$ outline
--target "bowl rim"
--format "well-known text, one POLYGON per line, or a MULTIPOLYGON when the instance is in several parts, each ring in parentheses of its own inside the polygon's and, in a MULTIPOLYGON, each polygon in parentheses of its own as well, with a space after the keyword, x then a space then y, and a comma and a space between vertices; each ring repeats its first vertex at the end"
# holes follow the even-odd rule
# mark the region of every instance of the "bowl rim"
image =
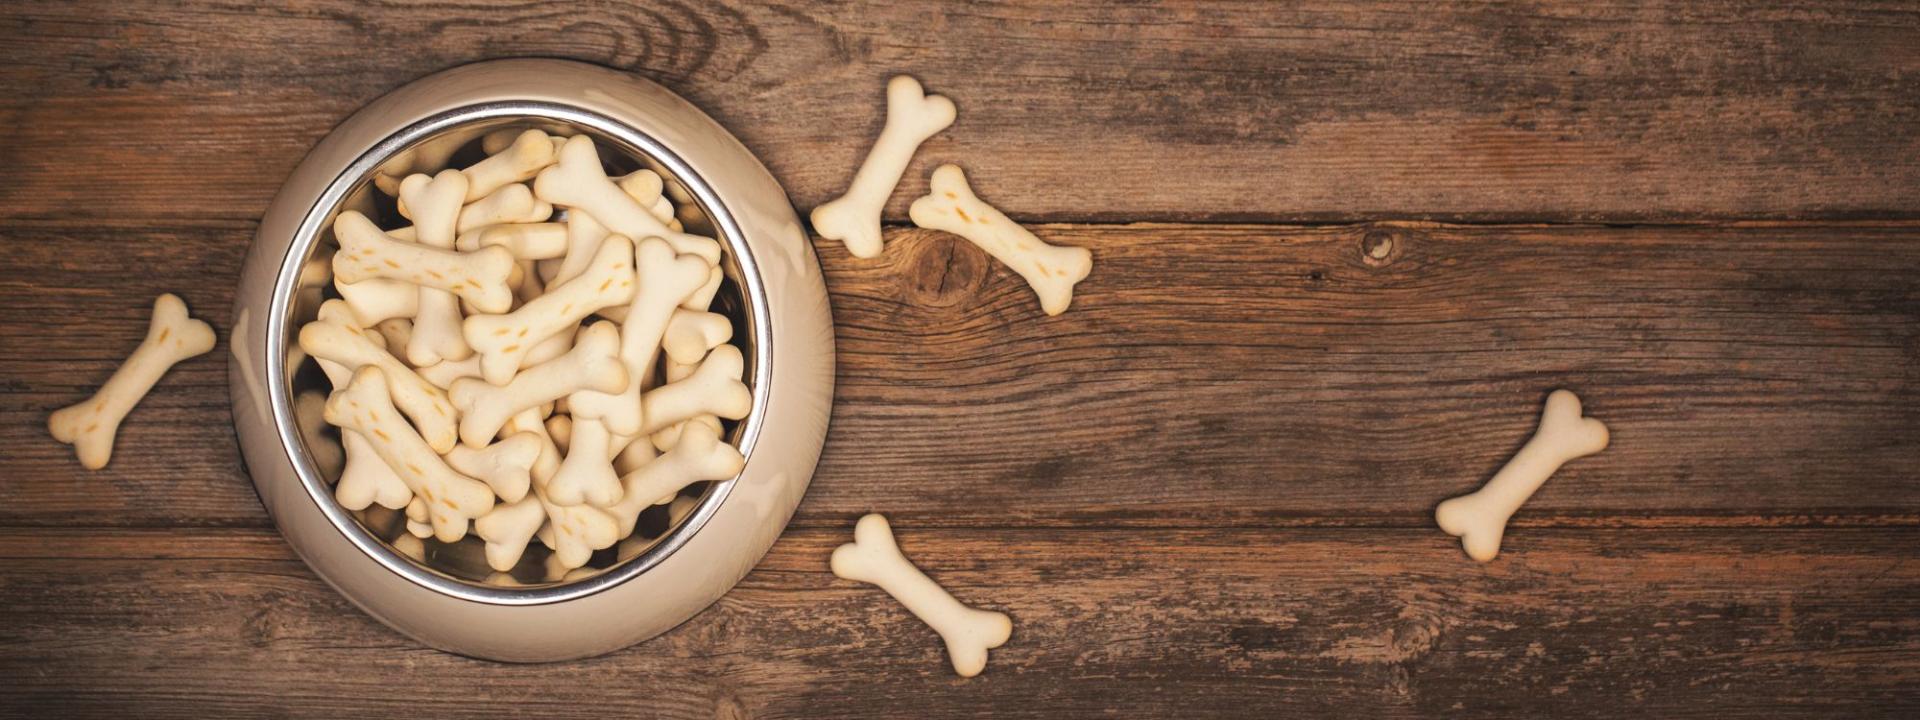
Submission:
POLYGON ((373 534, 333 499, 331 485, 321 478, 296 425, 286 351, 291 347, 292 308, 302 267, 312 256, 326 227, 351 192, 364 183, 387 161, 421 141, 476 122, 525 120, 568 123, 624 145, 623 150, 658 163, 697 200, 738 266, 752 353, 752 410, 741 421, 737 445, 743 457, 750 460, 761 433, 771 382, 773 338, 766 293, 753 252, 739 223, 706 179, 684 159, 646 131, 592 110, 541 100, 495 100, 446 109, 398 129, 368 148, 336 174, 306 209, 281 260, 266 315, 266 343, 279 350, 266 356, 266 385, 276 433, 306 494, 350 544, 381 566, 415 584, 455 598, 487 604, 516 606, 560 603, 601 592, 637 577, 673 555, 704 527, 730 495, 738 476, 714 483, 695 510, 644 551, 583 579, 525 586, 492 586, 454 577, 404 555, 373 534))

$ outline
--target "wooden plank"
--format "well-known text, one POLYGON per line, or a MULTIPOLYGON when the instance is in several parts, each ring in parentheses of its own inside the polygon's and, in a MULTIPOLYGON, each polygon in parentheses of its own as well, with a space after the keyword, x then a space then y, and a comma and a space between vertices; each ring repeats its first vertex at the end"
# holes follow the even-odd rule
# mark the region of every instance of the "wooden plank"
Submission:
MULTIPOLYGON (((1428 527, 1433 503, 1481 484, 1527 437, 1548 389, 1571 386, 1615 429, 1614 448, 1568 467, 1536 497, 1517 521, 1545 525, 1920 525, 1920 272, 1920 227, 1333 227, 1051 225, 1036 228, 1049 241, 1094 248, 1097 268, 1065 315, 1046 319, 1021 281, 968 243, 935 232, 894 231, 882 260, 860 261, 821 241, 838 327, 838 395, 828 446, 798 523, 836 526, 870 508, 935 525, 1350 525, 1428 527)), ((229 431, 225 348, 176 368, 127 422, 111 468, 87 474, 44 432, 45 413, 84 397, 138 341, 150 297, 172 289, 224 331, 229 326, 229 282, 249 234, 245 227, 100 229, 73 224, 14 224, 0 231, 17 271, 0 278, 0 338, 0 366, 0 525, 265 525, 229 431)))
POLYGON ((1920 706, 1919 530, 1539 531, 1515 534, 1508 553, 1490 566, 1468 562, 1439 533, 1407 530, 1224 530, 1126 531, 927 530, 899 527, 904 549, 963 600, 1012 614, 1015 635, 975 680, 954 678, 934 635, 878 590, 832 578, 825 559, 848 529, 791 532, 739 587, 686 625, 642 646, 585 662, 533 666, 484 663, 424 649, 373 622, 311 575, 273 534, 263 531, 0 531, 0 713, 45 716, 231 717, 496 715, 520 705, 553 717, 973 717, 1067 717, 1114 711, 1142 717, 1587 716, 1596 709, 1665 718, 1911 716, 1920 706))
POLYGON ((1089 0, 954 5, 700 2, 595 3, 439 2, 380 5, 324 0, 260 7, 203 0, 167 3, 10 3, 0 10, 0 113, 15 134, 0 152, 11 178, 0 189, 4 217, 257 218, 286 173, 327 129, 376 95, 435 70, 498 56, 566 56, 653 77, 702 105, 758 151, 804 208, 843 190, 880 121, 881 83, 890 73, 911 72, 960 103, 961 121, 929 145, 888 210, 897 220, 936 160, 966 163, 986 195, 1020 218, 1057 221, 1439 219, 1486 221, 1914 217, 1920 173, 1920 16, 1906 3, 1666 2, 1639 4, 1457 2, 1408 7, 1397 1, 1288 6, 1161 1, 1120 6, 1089 0))

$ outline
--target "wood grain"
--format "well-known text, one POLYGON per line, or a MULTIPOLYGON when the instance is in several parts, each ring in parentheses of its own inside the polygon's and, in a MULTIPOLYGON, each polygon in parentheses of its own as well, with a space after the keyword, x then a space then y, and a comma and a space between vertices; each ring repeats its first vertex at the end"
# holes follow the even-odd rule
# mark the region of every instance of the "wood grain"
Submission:
MULTIPOLYGON (((1572 227, 1060 225, 1036 228, 1047 241, 1094 248, 1097 267, 1066 315, 1046 319, 1020 279, 969 244, 938 232, 895 230, 881 260, 855 261, 834 243, 820 242, 838 327, 838 396, 826 451, 797 523, 834 526, 874 508, 915 523, 948 526, 1236 526, 1345 525, 1428 527, 1435 502, 1478 486, 1527 438, 1548 389, 1573 387, 1614 430, 1615 445, 1600 457, 1571 464, 1528 505, 1518 522, 1545 525, 1920 525, 1920 265, 1920 227, 1572 227)), ((37 340, 0 345, 0 525, 265 526, 229 431, 225 348, 177 367, 128 421, 109 469, 85 474, 43 430, 45 413, 85 396, 140 338, 147 296, 174 289, 220 328, 228 327, 230 281, 249 231, 244 226, 100 231, 71 223, 9 226, 0 237, 31 275, 0 280, 0 336, 37 340)))
POLYGON ((1469 563, 1437 533, 1399 530, 1167 531, 922 530, 900 525, 902 547, 963 600, 1011 613, 1015 632, 978 679, 954 678, 932 633, 876 589, 832 578, 824 558, 848 531, 790 531, 754 573, 716 605, 662 638, 610 656, 576 663, 521 666, 474 661, 419 648, 360 613, 316 579, 267 531, 0 532, 0 715, 141 717, 440 716, 500 715, 520 707, 550 717, 1070 717, 1116 712, 1143 717, 1653 716, 1666 718, 1900 716, 1920 706, 1920 563, 1913 562, 1920 531, 1540 531, 1518 534, 1511 550, 1492 566, 1469 563))
POLYGON ((0 168, 0 578, 0 717, 1158 717, 1920 717, 1920 252, 1920 10, 1899 1, 1243 4, 1168 0, 958 3, 429 1, 136 2, 0 3, 0 168), (829 444, 793 526, 743 584, 685 625, 644 645, 586 662, 511 667, 430 651, 372 621, 314 576, 271 528, 238 458, 227 405, 226 346, 176 367, 125 422, 111 467, 88 473, 44 431, 47 413, 88 395, 140 340, 152 296, 172 290, 224 333, 235 275, 265 204, 313 142, 369 99, 438 69, 507 56, 569 57, 661 81, 711 113, 765 160, 802 210, 840 193, 879 126, 884 78, 908 71, 959 103, 960 122, 927 144, 887 208, 896 223, 936 162, 961 162, 982 194, 1052 242, 1093 248, 1097 266, 1066 315, 1046 319, 1019 278, 953 236, 895 227, 875 262, 818 241, 836 316, 840 374, 829 444), (1526 437, 1548 389, 1574 388, 1614 430, 1614 448, 1566 467, 1519 515, 1497 563, 1473 564, 1430 522, 1433 503, 1481 484, 1526 437), (932 633, 879 591, 832 578, 825 558, 868 510, 890 514, 906 551, 963 600, 1011 613, 1016 633, 979 679, 954 678, 932 633))
POLYGON ((256 218, 291 167, 329 128, 375 96, 430 72, 487 58, 549 55, 601 63, 657 80, 701 105, 757 150, 803 208, 842 191, 878 127, 884 77, 908 71, 960 103, 960 122, 930 143, 888 210, 897 219, 936 161, 966 163, 984 195, 1020 219, 1061 221, 1446 219, 1478 221, 1904 217, 1920 212, 1920 42, 1920 13, 1899 2, 1757 2, 1324 4, 1016 2, 954 4, 781 2, 453 2, 129 3, 98 1, 8 4, 0 8, 0 115, 14 134, 0 149, 11 182, 0 184, 0 217, 256 218))

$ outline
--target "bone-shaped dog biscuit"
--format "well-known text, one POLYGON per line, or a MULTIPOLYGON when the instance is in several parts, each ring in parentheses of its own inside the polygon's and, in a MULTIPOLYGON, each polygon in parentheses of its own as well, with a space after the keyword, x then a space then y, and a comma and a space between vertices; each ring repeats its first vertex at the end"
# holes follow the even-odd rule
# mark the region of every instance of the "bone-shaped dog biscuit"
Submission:
POLYGON ((599 308, 630 301, 635 293, 634 252, 632 243, 624 237, 614 236, 603 243, 586 272, 561 284, 513 311, 502 315, 479 315, 466 318, 462 327, 467 341, 482 357, 482 375, 490 384, 503 385, 511 381, 532 347, 561 331, 577 325, 579 321, 599 308))
POLYGON ((657 173, 648 169, 641 169, 615 180, 616 185, 642 206, 647 208, 652 215, 671 230, 680 231, 684 229, 681 223, 675 216, 675 210, 671 201, 662 195, 664 181, 657 173))
POLYGON ((376 324, 373 328, 376 334, 380 336, 387 348, 404 347, 410 343, 412 332, 412 322, 405 318, 389 318, 376 324))
POLYGON ((744 359, 737 347, 722 344, 713 350, 691 376, 646 392, 643 396, 643 434, 650 434, 668 426, 702 414, 709 414, 728 419, 744 418, 752 406, 751 392, 740 380, 744 367, 744 359))
POLYGON ((539 498, 530 495, 517 502, 498 504, 491 512, 475 521, 474 531, 485 543, 485 553, 489 566, 498 571, 504 572, 511 569, 517 564, 529 542, 547 518, 547 513, 539 498))
POLYGON ((548 499, 558 505, 576 505, 584 503, 606 508, 620 501, 623 493, 620 478, 612 465, 611 434, 598 419, 579 419, 568 424, 568 440, 564 460, 547 487, 548 499))
POLYGON ((335 322, 317 321, 302 326, 298 340, 299 347, 313 357, 337 363, 354 372, 369 364, 384 371, 383 384, 391 389, 393 402, 419 428, 418 432, 435 451, 450 450, 457 440, 456 411, 444 392, 418 375, 355 328, 335 322))
POLYGON ((741 472, 745 458, 731 445, 720 441, 716 432, 704 425, 693 424, 684 432, 681 442, 668 451, 621 478, 624 496, 610 511, 621 523, 623 536, 630 533, 640 513, 650 506, 670 502, 681 489, 695 482, 730 479, 741 472))
POLYGON ((412 536, 423 539, 436 536, 432 525, 426 503, 422 498, 414 497, 405 507, 406 520, 404 524, 405 530, 412 536))
POLYGON ((716 435, 722 433, 723 427, 718 417, 710 414, 701 414, 661 429, 650 435, 648 440, 654 448, 662 452, 669 451, 677 445, 686 429, 693 425, 701 425, 716 435))
POLYGON ((879 255, 883 248, 880 223, 882 209, 904 173, 918 147, 927 139, 950 126, 956 117, 956 109, 951 101, 939 95, 927 95, 915 79, 905 75, 892 78, 887 85, 887 117, 879 138, 857 172, 846 194, 814 209, 810 216, 815 230, 823 237, 842 241, 854 256, 867 259, 879 255))
POLYGON ((600 419, 612 433, 625 436, 640 435, 643 423, 643 405, 639 380, 651 376, 662 338, 679 303, 703 281, 709 271, 706 263, 697 257, 676 255, 670 246, 658 239, 650 238, 639 243, 635 252, 639 287, 628 306, 621 332, 621 360, 634 382, 616 394, 582 393, 569 397, 569 405, 577 419, 600 419))
POLYGON ((482 447, 490 443, 504 425, 517 413, 566 396, 582 389, 591 389, 603 392, 616 392, 627 386, 628 376, 617 355, 619 341, 617 332, 611 323, 601 322, 584 330, 577 338, 573 349, 563 356, 520 372, 503 386, 469 378, 456 379, 448 393, 452 404, 462 412, 458 435, 469 446, 482 447))
POLYGON ((689 310, 703 311, 711 308, 714 299, 724 278, 724 271, 718 265, 710 268, 706 283, 687 297, 681 306, 689 310))
MULTIPOLYGON (((718 417, 710 414, 700 414, 652 433, 649 437, 652 447, 663 452, 669 450, 676 444, 682 432, 689 423, 697 423, 708 425, 718 436, 722 431, 722 426, 718 417)), ((680 363, 669 357, 664 359, 663 377, 667 383, 677 382, 692 375, 698 367, 698 363, 680 363)))
POLYGON ((450 388, 453 382, 464 377, 481 378, 480 356, 475 355, 459 361, 444 360, 440 363, 417 369, 416 373, 431 384, 444 390, 450 388))
POLYGON ((411 237, 394 230, 396 237, 437 248, 451 248, 456 238, 457 220, 464 206, 468 184, 465 176, 456 170, 445 170, 432 177, 422 174, 409 175, 402 182, 397 200, 402 214, 414 222, 411 237))
POLYGON ((361 367, 346 388, 335 392, 326 404, 326 420, 339 427, 361 433, 377 453, 426 504, 435 536, 443 542, 455 542, 466 534, 469 519, 484 516, 494 505, 494 493, 487 485, 452 470, 406 421, 392 403, 385 374, 380 367, 361 367))
POLYGON ((364 327, 373 327, 385 320, 396 318, 412 318, 418 314, 419 287, 413 284, 401 281, 381 280, 367 280, 357 283, 336 282, 335 286, 342 298, 352 310, 358 324, 364 327))
POLYGON ((448 292, 471 303, 482 312, 500 313, 509 310, 513 294, 506 281, 515 266, 514 257, 506 248, 489 246, 467 253, 393 240, 360 213, 349 211, 335 219, 334 231, 342 249, 334 256, 334 271, 339 282, 349 284, 372 279, 399 280, 448 292))
MULTIPOLYGON (((547 521, 535 534, 554 550, 555 560, 570 569, 585 565, 594 551, 613 546, 620 538, 615 520, 606 510, 586 504, 567 506, 553 504, 545 497, 545 488, 560 464, 558 451, 549 441, 543 443, 543 450, 534 467, 533 478, 534 496, 538 498, 547 514, 547 521)), ((542 422, 536 414, 523 412, 507 425, 510 432, 529 431, 539 432, 542 422)))
POLYGON ((886 519, 878 514, 868 514, 856 523, 854 542, 840 546, 832 553, 830 564, 832 570, 839 578, 877 585, 932 628, 943 638, 954 668, 961 677, 972 677, 984 670, 989 650, 1003 645, 1010 637, 1012 625, 1009 617, 1002 613, 971 608, 961 603, 912 564, 899 550, 886 519))
POLYGON ((551 205, 534 197, 527 185, 515 183, 504 186, 484 197, 465 206, 459 213, 456 228, 458 233, 464 233, 488 226, 513 223, 535 223, 545 221, 551 217, 553 210, 551 205))
MULTIPOLYGON (((468 185, 465 176, 457 171, 445 170, 430 179, 423 175, 410 175, 402 181, 398 198, 402 211, 415 221, 412 241, 427 247, 451 250, 456 239, 457 222, 468 185)), ((418 287, 418 306, 414 318, 415 331, 407 347, 395 349, 396 354, 403 354, 413 366, 428 366, 444 359, 459 360, 472 354, 459 331, 461 312, 457 298, 441 288, 418 287)))
POLYGON ((639 205, 648 208, 662 224, 673 218, 670 212, 664 217, 653 208, 657 202, 665 199, 662 194, 664 187, 663 178, 651 169, 640 169, 615 180, 615 184, 639 205))
POLYGON ((941 165, 932 174, 930 193, 916 200, 910 207, 910 218, 919 227, 949 232, 967 239, 1022 276, 1039 296, 1043 310, 1049 315, 1057 315, 1066 310, 1071 302, 1073 287, 1090 273, 1092 266, 1091 252, 1084 248, 1049 245, 976 196, 968 184, 963 171, 957 165, 941 165))
POLYGON ((341 433, 345 462, 335 489, 335 499, 343 507, 350 510, 359 510, 374 505, 394 509, 405 507, 414 498, 411 489, 379 456, 365 438, 355 431, 342 429, 341 433))
POLYGON ((547 523, 543 528, 553 540, 554 560, 565 567, 576 568, 586 564, 594 551, 611 546, 619 540, 616 522, 606 510, 589 505, 560 506, 549 503, 545 505, 548 515, 547 523))
POLYGON ((669 358, 679 363, 698 363, 712 349, 732 339, 733 328, 731 320, 724 315, 703 311, 692 311, 681 308, 673 312, 661 340, 661 346, 669 358))
MULTIPOLYGON (((341 429, 341 448, 345 458, 335 488, 335 500, 347 510, 361 510, 374 505, 391 509, 406 507, 413 498, 412 491, 374 451, 364 438, 354 431, 341 429)), ((328 300, 322 304, 317 313, 317 320, 355 328, 352 313, 342 300, 328 300)), ((345 366, 328 359, 315 357, 315 361, 328 379, 330 386, 336 389, 343 388, 351 381, 352 371, 345 366)), ((369 337, 363 329, 362 334, 372 342, 378 334, 369 337)))
POLYGON ((534 192, 537 197, 550 203, 586 213, 614 233, 632 238, 661 237, 680 253, 697 255, 711 263, 718 263, 721 248, 715 240, 672 230, 607 177, 591 140, 583 135, 569 140, 563 147, 557 164, 542 170, 535 180, 534 192))
POLYGON ((567 224, 559 222, 492 225, 461 234, 456 240, 455 249, 461 252, 473 252, 488 246, 499 246, 505 248, 518 260, 536 260, 562 257, 568 249, 567 224))
POLYGON ((540 451, 540 440, 536 433, 523 432, 510 435, 497 442, 482 449, 475 449, 461 444, 445 454, 444 458, 450 467, 463 474, 486 483, 504 503, 514 503, 525 497, 529 489, 531 468, 540 451))
POLYGON ((524 182, 536 176, 538 172, 554 162, 556 146, 543 131, 528 129, 515 138, 509 146, 489 153, 489 157, 462 171, 468 178, 468 190, 465 199, 469 202, 477 200, 508 184, 524 182))
POLYGON ((578 276, 588 268, 601 245, 612 233, 607 228, 585 212, 570 209, 566 222, 568 247, 553 275, 547 281, 549 285, 557 285, 578 276))
POLYGON ((1566 462, 1597 453, 1606 448, 1610 438, 1608 428, 1598 419, 1582 417, 1582 403, 1574 393, 1560 388, 1549 395, 1537 430, 1519 452, 1478 491, 1442 502, 1436 509, 1436 521, 1445 532, 1461 538, 1463 547, 1470 557, 1481 562, 1489 562, 1497 556, 1508 520, 1554 472, 1566 462))
POLYGON ((73 445, 82 467, 99 470, 108 463, 118 428, 127 414, 172 366, 181 361, 210 351, 216 342, 214 332, 207 323, 189 317, 186 305, 179 297, 169 293, 160 295, 155 301, 147 333, 143 341, 109 379, 87 401, 53 412, 48 422, 49 431, 56 440, 73 445))
POLYGON ((640 514, 652 505, 669 503, 681 489, 696 482, 729 479, 739 474, 744 466, 744 457, 731 445, 721 441, 716 431, 700 426, 687 432, 685 442, 646 462, 621 477, 624 497, 608 511, 620 522, 623 536, 630 534, 640 514))
MULTIPOLYGON (((485 554, 491 568, 504 572, 516 565, 533 537, 547 524, 547 504, 535 494, 531 493, 515 503, 499 504, 487 515, 475 521, 474 528, 485 544, 485 554)), ((554 473, 560 461, 558 452, 546 434, 536 411, 528 410, 515 416, 504 430, 509 436, 530 435, 539 441, 538 451, 529 473, 536 484, 544 484, 554 473)))

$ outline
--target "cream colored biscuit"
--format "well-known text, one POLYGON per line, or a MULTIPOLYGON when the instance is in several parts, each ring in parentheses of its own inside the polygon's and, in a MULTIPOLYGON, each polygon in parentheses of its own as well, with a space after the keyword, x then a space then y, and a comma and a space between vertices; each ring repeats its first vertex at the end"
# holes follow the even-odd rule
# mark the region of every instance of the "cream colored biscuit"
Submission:
POLYGON ((186 305, 179 297, 169 293, 156 298, 145 339, 107 381, 87 401, 53 412, 48 421, 49 431, 56 440, 73 445, 83 468, 100 469, 108 463, 118 429, 126 416, 172 366, 181 361, 210 351, 216 342, 214 332, 207 323, 189 317, 186 305))
POLYGON ((727 419, 739 419, 744 417, 752 408, 751 392, 739 379, 744 368, 744 360, 738 348, 730 345, 723 345, 714 349, 693 374, 681 380, 647 392, 643 396, 643 434, 649 434, 698 415, 710 414, 727 419))
POLYGON ((548 485, 547 492, 550 502, 561 505, 578 505, 584 503, 606 508, 620 501, 622 496, 621 481, 612 464, 613 454, 610 450, 611 436, 603 423, 596 419, 577 419, 570 422, 568 447, 562 464, 548 485))
POLYGON ((603 243, 590 268, 584 273, 553 288, 514 311, 501 315, 481 315, 465 318, 463 329, 467 341, 482 357, 482 373, 487 382, 502 385, 510 381, 533 346, 562 331, 576 326, 579 321, 599 308, 630 301, 635 293, 634 253, 632 244, 626 238, 615 236, 603 243))
POLYGON ((1536 432, 1513 458, 1478 491, 1442 502, 1436 509, 1436 522, 1446 533, 1460 538, 1469 557, 1481 562, 1492 561, 1499 552, 1507 521, 1551 475, 1567 462, 1600 452, 1608 446, 1610 438, 1608 428, 1599 420, 1583 417, 1581 402, 1574 393, 1562 389, 1551 392, 1548 397, 1536 432))
POLYGON ((810 217, 816 232, 826 238, 842 241, 854 256, 864 258, 878 257, 883 248, 880 224, 882 210, 920 145, 926 140, 951 125, 956 117, 956 109, 951 101, 939 95, 927 95, 915 79, 903 75, 890 79, 887 88, 887 115, 880 136, 855 175, 851 185, 843 196, 813 209, 810 217))
MULTIPOLYGON (((344 459, 334 491, 336 501, 347 510, 362 510, 375 505, 391 509, 405 508, 413 498, 412 491, 374 451, 364 438, 354 431, 341 429, 341 446, 344 459)), ((327 300, 317 312, 317 320, 353 327, 352 314, 341 300, 327 300)), ((352 372, 345 366, 328 359, 315 358, 316 363, 327 377, 331 388, 344 389, 351 380, 352 372)), ((369 334, 363 329, 362 334, 377 345, 386 341, 377 333, 369 334)))
POLYGON ((1011 637, 1011 619, 1004 613, 975 609, 961 603, 912 564, 898 548, 888 523, 881 514, 869 514, 857 521, 854 542, 843 545, 833 552, 830 562, 831 570, 840 578, 877 585, 936 631, 943 639, 956 673, 962 677, 972 677, 984 670, 990 649, 1000 647, 1011 637))
POLYGON ((498 504, 491 512, 475 521, 474 526, 475 534, 484 540, 484 552, 490 567, 502 572, 512 569, 519 561, 532 537, 547 519, 546 509, 537 496, 529 495, 516 502, 498 504))
POLYGON ((707 280, 699 289, 695 291, 682 303, 682 307, 689 310, 702 311, 710 309, 725 276, 722 268, 715 266, 710 268, 707 280))
POLYGON ((733 328, 731 320, 724 315, 703 311, 692 311, 681 308, 674 310, 662 337, 661 346, 667 356, 677 363, 698 363, 714 348, 732 339, 733 328))
MULTIPOLYGON (((456 238, 456 228, 467 186, 466 177, 457 171, 445 170, 430 179, 423 175, 410 175, 400 183, 399 200, 403 214, 411 208, 414 234, 410 241, 431 248, 451 250, 456 238)), ((472 354, 459 331, 461 315, 457 297, 443 289, 419 286, 419 297, 414 319, 414 331, 407 348, 395 348, 396 354, 404 354, 410 364, 416 367, 431 365, 442 360, 460 360, 472 354)), ((405 238, 396 232, 393 237, 405 238)), ((336 238, 339 223, 336 219, 336 238)))
POLYGON ((385 372, 385 383, 394 393, 392 400, 419 429, 419 433, 435 451, 450 450, 456 441, 456 410, 439 388, 426 381, 356 328, 335 322, 315 321, 301 327, 298 340, 300 348, 315 358, 335 362, 353 373, 370 364, 385 372))
MULTIPOLYGON (((610 547, 620 539, 616 522, 606 510, 589 505, 560 506, 545 499, 545 487, 561 463, 558 450, 545 441, 540 458, 534 466, 534 492, 540 499, 548 517, 541 529, 535 532, 553 550, 557 561, 572 569, 585 565, 594 551, 610 547)), ((507 426, 511 431, 532 430, 541 426, 542 422, 536 415, 521 413, 507 426)))
POLYGON ((465 206, 459 213, 456 228, 458 233, 465 233, 491 226, 506 224, 539 223, 549 220, 553 212, 552 206, 534 197, 531 190, 525 185, 516 183, 503 186, 490 194, 465 206))
POLYGON ((425 500, 414 496, 405 507, 406 520, 404 525, 405 529, 411 536, 423 539, 434 537, 435 534, 425 500))
POLYGON ((416 369, 416 373, 431 384, 444 390, 450 388, 455 380, 465 377, 477 378, 481 377, 479 356, 475 355, 459 361, 443 361, 430 366, 416 369))
POLYGON ((670 503, 681 489, 696 482, 731 479, 744 467, 744 457, 732 446, 720 441, 715 433, 703 425, 694 424, 688 427, 679 443, 672 449, 619 479, 623 487, 623 498, 609 510, 620 523, 622 537, 630 534, 639 514, 651 505, 670 503))
POLYGON ((378 455, 364 437, 351 430, 341 429, 341 434, 345 460, 335 491, 336 501, 343 507, 350 510, 363 509, 373 505, 393 509, 405 507, 413 498, 412 490, 378 455))
POLYGON ((910 207, 910 218, 919 227, 949 232, 965 238, 1022 276, 1038 295, 1043 309, 1049 315, 1057 315, 1068 309, 1075 284, 1087 277, 1092 267, 1091 252, 1084 248, 1049 245, 974 195, 960 167, 953 165, 942 165, 933 172, 930 193, 916 200, 910 207))
POLYGON ((582 389, 616 392, 625 387, 629 378, 617 355, 619 340, 613 324, 602 322, 588 328, 578 336, 574 348, 565 355, 519 373, 503 386, 469 378, 455 380, 449 392, 449 398, 462 415, 459 425, 460 439, 471 447, 482 447, 491 442, 508 420, 521 411, 539 406, 582 389))
POLYGON ((471 303, 482 312, 502 313, 510 308, 513 296, 506 280, 516 265, 511 252, 504 248, 490 246, 468 253, 393 240, 362 215, 349 211, 335 219, 334 230, 341 247, 333 259, 335 275, 340 282, 349 284, 373 279, 398 280, 450 293, 471 303))
POLYGON ((489 151, 489 157, 462 171, 468 178, 467 202, 473 202, 509 184, 530 180, 541 170, 555 162, 556 146, 543 131, 532 129, 523 132, 508 146, 497 151, 489 151))
POLYGON ((474 449, 465 445, 457 446, 444 456, 448 464, 458 472, 486 483, 504 503, 517 502, 526 496, 529 487, 531 468, 538 456, 541 443, 537 433, 522 432, 509 435, 483 449, 474 449))
MULTIPOLYGON (((372 327, 383 341, 385 347, 389 348, 404 347, 410 343, 412 332, 412 322, 405 318, 389 318, 378 323, 372 327)), ((353 317, 350 312, 348 317, 353 317)))
MULTIPOLYGON (((496 154, 508 148, 527 129, 523 128, 505 128, 488 132, 482 139, 482 151, 489 155, 496 154)), ((548 139, 556 156, 566 140, 566 136, 548 134, 548 139)))
POLYGON ((649 238, 639 244, 635 252, 639 289, 633 296, 622 326, 620 356, 630 378, 637 380, 617 393, 581 393, 570 398, 569 405, 577 419, 600 419, 613 434, 631 437, 641 434, 644 410, 638 379, 650 377, 663 335, 676 308, 706 277, 707 267, 704 261, 696 257, 675 254, 669 245, 658 239, 649 238))
POLYGON ((701 414, 661 429, 653 433, 649 437, 650 444, 655 448, 663 452, 671 450, 677 445, 683 433, 689 425, 700 424, 716 435, 720 434, 723 430, 723 426, 718 417, 710 414, 701 414))
POLYGON ((719 261, 720 247, 715 240, 672 230, 631 197, 606 176, 592 141, 584 136, 576 136, 563 147, 557 164, 541 171, 534 183, 534 192, 541 199, 553 204, 585 212, 614 233, 632 238, 661 237, 680 253, 699 255, 711 264, 719 261))
POLYGON ((493 225, 462 233, 456 240, 455 249, 464 252, 474 252, 484 247, 497 246, 505 248, 518 260, 536 260, 563 257, 568 247, 567 224, 559 222, 530 223, 493 225))
POLYGON ((378 367, 369 366, 358 369, 345 389, 336 391, 326 404, 326 420, 334 425, 360 433, 377 453, 426 504, 435 536, 443 542, 453 542, 465 536, 469 519, 485 515, 494 505, 494 492, 484 484, 452 470, 406 421, 392 403, 385 373, 378 367))
POLYGON ((401 281, 381 280, 368 280, 356 283, 345 283, 336 281, 334 285, 343 299, 353 311, 358 324, 364 327, 373 327, 384 320, 396 318, 413 318, 418 312, 419 287, 413 284, 401 281))
POLYGON ((547 281, 549 285, 557 285, 578 276, 588 268, 599 251, 601 244, 612 234, 605 226, 583 211, 570 210, 566 221, 567 249, 554 273, 547 281))

